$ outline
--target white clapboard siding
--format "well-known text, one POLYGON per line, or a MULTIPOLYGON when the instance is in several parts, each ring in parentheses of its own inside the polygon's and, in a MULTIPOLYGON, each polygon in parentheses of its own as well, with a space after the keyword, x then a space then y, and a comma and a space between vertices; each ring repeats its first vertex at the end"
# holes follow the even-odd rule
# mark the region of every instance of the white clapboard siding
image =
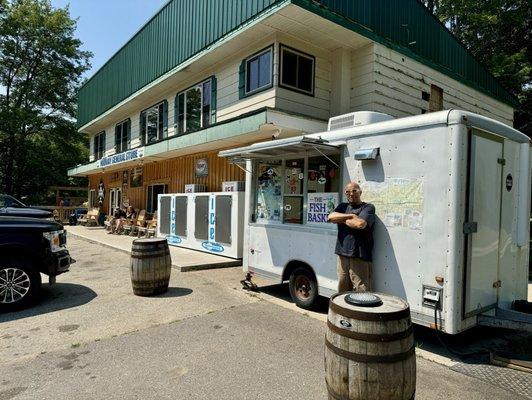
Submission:
POLYGON ((377 100, 379 107, 385 106, 395 112, 394 116, 398 117, 403 116, 411 110, 419 115, 422 109, 428 110, 428 102, 420 100, 422 91, 430 92, 430 85, 434 84, 443 89, 444 108, 458 108, 489 116, 509 125, 513 125, 513 110, 510 106, 465 85, 431 68, 378 44, 374 44, 375 54, 375 80, 380 89, 380 95, 377 100), (397 102, 402 103, 401 107, 397 102))
POLYGON ((115 135, 114 126, 113 126, 106 129, 106 133, 105 150, 104 154, 105 156, 109 156, 115 154, 115 135))
POLYGON ((470 102, 474 101, 478 102, 479 100, 486 103, 495 108, 503 107, 508 108, 512 108, 498 100, 483 93, 477 91, 431 68, 399 54, 392 50, 386 48, 382 46, 376 45, 376 59, 378 63, 385 63, 390 62, 390 65, 396 68, 401 65, 405 65, 410 72, 415 71, 423 77, 429 77, 436 82, 440 82, 442 89, 445 85, 450 93, 455 91, 466 98, 463 100, 470 102))
MULTIPOLYGON (((463 93, 458 89, 452 86, 448 86, 443 83, 430 78, 412 70, 398 70, 389 66, 389 62, 381 59, 382 63, 376 63, 376 81, 380 84, 387 85, 391 82, 402 87, 402 93, 408 93, 415 98, 421 98, 421 92, 424 91, 430 93, 430 84, 432 83, 442 88, 444 92, 444 106, 447 101, 448 105, 444 108, 460 108, 486 115, 492 115, 497 117, 501 120, 507 119, 508 113, 504 111, 503 107, 489 107, 488 103, 479 98, 475 98, 467 93, 463 93)), ((428 109, 428 102, 425 102, 424 109, 428 109)))
POLYGON ((140 145, 140 135, 139 137, 140 131, 140 112, 129 116, 129 117, 131 121, 131 147, 135 147, 139 145, 140 145), (136 143, 136 145, 133 144, 136 143))
POLYGON ((272 89, 252 95, 238 101, 238 91, 236 95, 237 100, 230 105, 223 108, 217 107, 217 120, 218 122, 237 117, 240 115, 266 107, 275 107, 275 89, 272 89))
POLYGON ((351 79, 350 102, 350 107, 352 111, 362 111, 364 110, 373 111, 373 93, 375 92, 374 73, 374 53, 373 44, 369 44, 351 52, 351 79))
POLYGON ((90 162, 94 161, 95 157, 94 156, 94 135, 89 135, 89 162, 90 162))
POLYGON ((302 94, 283 88, 276 88, 275 107, 282 110, 295 112, 299 114, 307 115, 311 117, 326 120, 330 117, 330 104, 329 100, 322 99, 302 94))

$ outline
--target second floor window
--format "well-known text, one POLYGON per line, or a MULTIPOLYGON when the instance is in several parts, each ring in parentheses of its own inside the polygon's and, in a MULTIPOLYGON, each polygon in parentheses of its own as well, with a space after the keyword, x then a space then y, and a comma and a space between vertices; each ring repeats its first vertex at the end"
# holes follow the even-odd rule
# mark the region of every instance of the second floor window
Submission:
POLYGON ((213 77, 190 88, 182 92, 177 94, 175 102, 175 117, 177 133, 181 134, 188 131, 192 131, 207 127, 211 124, 211 113, 212 109, 214 77, 213 77))
POLYGON ((311 95, 314 95, 314 77, 315 61, 314 57, 298 51, 288 48, 284 46, 280 46, 280 86, 292 90, 311 95))
POLYGON ((273 48, 269 47, 243 61, 240 68, 240 75, 241 97, 243 97, 268 88, 272 86, 272 74, 273 48))
POLYGON ((120 123, 115 126, 115 149, 116 153, 124 152, 130 148, 130 139, 131 123, 130 118, 120 123))
POLYGON ((142 144, 144 145, 152 143, 164 138, 167 130, 167 102, 166 100, 141 112, 140 119, 140 135, 142 144))
POLYGON ((105 150, 105 131, 103 131, 94 136, 94 154, 95 160, 99 160, 100 159, 104 156, 105 150))

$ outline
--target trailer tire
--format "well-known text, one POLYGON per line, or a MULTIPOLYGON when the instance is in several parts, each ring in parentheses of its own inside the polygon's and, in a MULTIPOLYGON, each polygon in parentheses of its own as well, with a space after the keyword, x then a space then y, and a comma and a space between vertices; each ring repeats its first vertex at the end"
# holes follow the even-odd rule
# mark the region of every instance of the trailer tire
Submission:
POLYGON ((299 307, 305 309, 310 309, 314 306, 318 296, 318 287, 316 279, 313 273, 309 269, 302 267, 298 267, 291 273, 289 281, 289 288, 290 294, 295 304, 299 307))

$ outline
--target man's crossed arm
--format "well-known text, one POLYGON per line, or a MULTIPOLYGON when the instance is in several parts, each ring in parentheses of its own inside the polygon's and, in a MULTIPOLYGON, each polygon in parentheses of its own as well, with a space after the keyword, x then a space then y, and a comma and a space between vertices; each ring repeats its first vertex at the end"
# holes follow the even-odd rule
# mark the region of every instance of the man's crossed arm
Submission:
POLYGON ((328 221, 330 222, 339 224, 342 223, 353 229, 363 229, 367 226, 367 222, 363 219, 354 214, 346 214, 337 212, 333 212, 328 215, 328 221))

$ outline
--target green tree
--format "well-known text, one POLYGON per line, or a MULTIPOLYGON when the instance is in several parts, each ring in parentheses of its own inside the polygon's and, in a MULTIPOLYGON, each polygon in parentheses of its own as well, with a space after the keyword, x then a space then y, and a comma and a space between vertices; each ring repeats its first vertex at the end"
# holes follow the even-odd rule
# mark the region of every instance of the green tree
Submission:
POLYGON ((457 38, 463 42, 471 53, 500 81, 502 85, 518 98, 520 106, 516 111, 514 125, 518 129, 532 137, 532 82, 531 78, 532 66, 532 8, 529 0, 425 0, 425 4, 450 30, 457 38))
POLYGON ((90 53, 80 50, 81 42, 73 36, 77 22, 70 18, 68 8, 54 9, 48 0, 0 0, 0 191, 18 196, 27 195, 33 201, 39 201, 45 193, 48 186, 69 184, 65 169, 84 161, 87 157, 87 145, 85 136, 77 132, 75 125, 76 92, 81 82, 81 76, 89 67, 90 53))

